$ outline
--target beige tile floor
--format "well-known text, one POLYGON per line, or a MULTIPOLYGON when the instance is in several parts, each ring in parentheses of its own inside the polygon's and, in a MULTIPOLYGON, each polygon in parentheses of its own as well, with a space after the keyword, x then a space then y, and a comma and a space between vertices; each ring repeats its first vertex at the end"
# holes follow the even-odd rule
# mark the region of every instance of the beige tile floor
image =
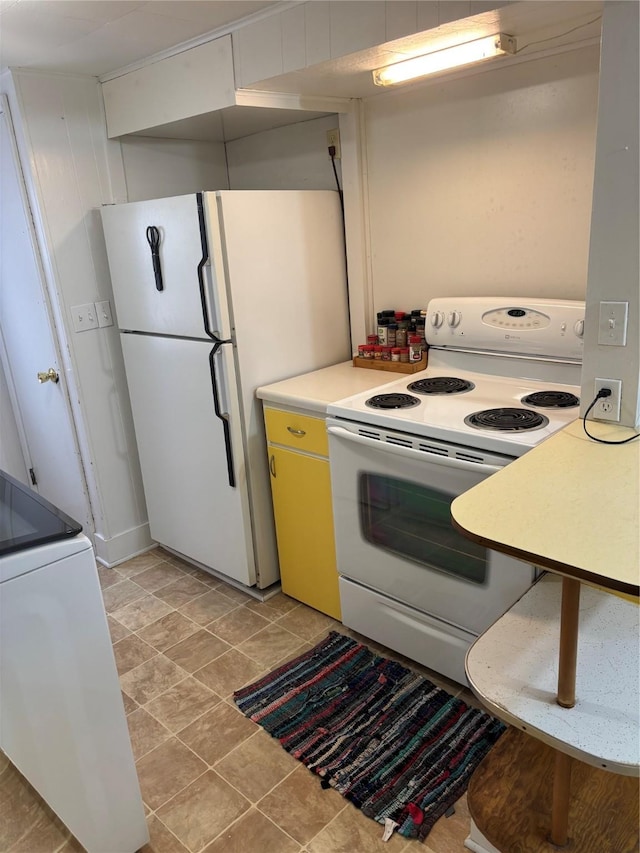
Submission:
MULTIPOLYGON (((277 742, 239 712, 232 699, 233 691, 316 644, 333 628, 354 635, 330 618, 281 594, 263 603, 156 548, 113 569, 98 568, 151 838, 143 853, 403 853, 453 853, 462 850, 469 825, 465 797, 457 803, 454 816, 440 819, 423 845, 394 835, 388 844, 381 841, 382 829, 334 791, 322 789, 316 777, 280 747, 277 742)), ((81 847, 16 770, 0 753, 0 853, 80 853, 81 847)), ((450 692, 471 699, 469 692, 380 646, 360 638, 372 648, 417 669, 450 692)))

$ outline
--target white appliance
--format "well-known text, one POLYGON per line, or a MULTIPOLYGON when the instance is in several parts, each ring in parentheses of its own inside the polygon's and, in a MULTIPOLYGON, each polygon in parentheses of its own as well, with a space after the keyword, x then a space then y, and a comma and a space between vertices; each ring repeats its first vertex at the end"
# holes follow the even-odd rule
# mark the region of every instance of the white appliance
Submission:
POLYGON ((336 191, 219 191, 104 207, 102 216, 152 537, 160 544, 216 574, 249 587, 267 588, 279 579, 262 415, 255 393, 256 387, 339 362, 350 356, 343 228, 336 191))
POLYGON ((583 302, 500 298, 433 299, 427 309, 428 368, 377 389, 352 396, 329 406, 328 433, 337 556, 343 623, 461 683, 465 683, 464 660, 469 645, 528 589, 537 576, 535 567, 471 542, 452 526, 449 507, 453 499, 539 443, 578 416, 584 306, 583 302))
POLYGON ((92 545, 75 522, 18 481, 0 471, 0 747, 89 853, 133 853, 147 843, 148 832, 92 545))

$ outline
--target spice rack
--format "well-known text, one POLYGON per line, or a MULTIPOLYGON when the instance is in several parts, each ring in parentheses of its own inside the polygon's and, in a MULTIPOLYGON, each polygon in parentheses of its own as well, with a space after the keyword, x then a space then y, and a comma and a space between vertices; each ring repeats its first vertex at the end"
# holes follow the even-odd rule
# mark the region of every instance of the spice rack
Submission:
POLYGON ((404 362, 384 361, 378 359, 364 358, 357 356, 353 356, 353 363, 355 367, 359 367, 383 371, 410 374, 423 370, 427 367, 427 354, 423 353, 420 361, 411 363, 404 362))
POLYGON ((414 309, 410 313, 392 309, 377 312, 377 326, 375 332, 367 336, 367 342, 358 345, 358 351, 353 358, 354 366, 377 370, 407 374, 412 374, 426 368, 427 362, 425 332, 426 312, 422 309, 414 309))

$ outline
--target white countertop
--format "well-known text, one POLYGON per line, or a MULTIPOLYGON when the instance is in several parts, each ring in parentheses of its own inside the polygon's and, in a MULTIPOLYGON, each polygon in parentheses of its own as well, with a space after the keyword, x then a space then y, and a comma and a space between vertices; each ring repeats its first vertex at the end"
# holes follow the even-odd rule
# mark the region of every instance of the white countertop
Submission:
POLYGON ((557 704, 559 618, 562 582, 559 576, 546 575, 475 642, 467 654, 466 666, 471 688, 496 716, 544 742, 589 764, 626 775, 637 775, 640 762, 640 673, 638 665, 640 623, 638 606, 613 595, 582 585, 581 590, 575 706, 569 709, 557 704))
POLYGON ((381 386, 398 380, 404 374, 357 367, 351 361, 338 364, 257 388, 257 397, 267 402, 325 414, 328 404, 349 396, 381 386))

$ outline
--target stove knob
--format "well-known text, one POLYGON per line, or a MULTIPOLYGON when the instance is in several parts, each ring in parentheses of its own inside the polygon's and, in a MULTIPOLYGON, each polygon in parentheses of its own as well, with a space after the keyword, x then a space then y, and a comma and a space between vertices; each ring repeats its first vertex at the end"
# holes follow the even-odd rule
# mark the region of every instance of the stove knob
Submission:
POLYGON ((577 337, 583 337, 584 331, 584 319, 579 319, 574 325, 574 332, 577 337))
POLYGON ((454 328, 459 325, 461 319, 461 315, 459 311, 453 311, 449 313, 447 320, 449 325, 454 328))
POLYGON ((437 328, 441 326, 444 320, 444 316, 443 312, 435 311, 431 316, 431 323, 433 327, 437 328))

